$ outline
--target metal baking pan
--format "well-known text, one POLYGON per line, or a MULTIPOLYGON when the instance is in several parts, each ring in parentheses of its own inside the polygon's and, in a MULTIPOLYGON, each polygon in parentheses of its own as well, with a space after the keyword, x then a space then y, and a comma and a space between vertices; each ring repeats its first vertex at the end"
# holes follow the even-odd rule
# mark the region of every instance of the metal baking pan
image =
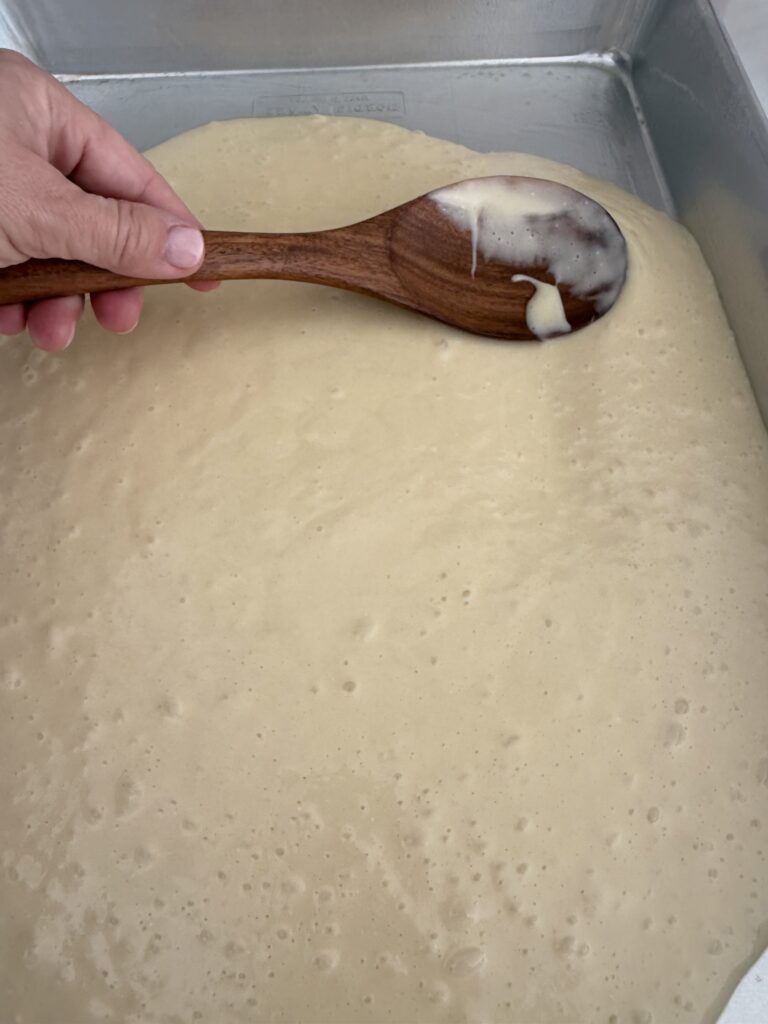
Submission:
POLYGON ((0 0, 0 43, 21 50, 64 78, 76 94, 100 111, 141 148, 212 119, 317 112, 383 118, 482 150, 520 150, 555 158, 612 181, 678 217, 696 236, 713 272, 764 417, 768 421, 768 287, 768 129, 765 116, 707 0, 386 0, 223 0, 215 5, 176 0, 101 1, 96 18, 90 0, 0 0))
POLYGON ((179 0, 102 1, 96 18, 90 0, 0 0, 0 44, 19 49, 62 77, 77 95, 101 112, 138 146, 147 147, 181 131, 215 119, 317 112, 382 118, 481 150, 520 150, 554 158, 612 181, 678 218, 696 237, 711 268, 764 417, 768 421, 768 173, 768 123, 708 0, 386 0, 223 0, 215 5, 179 0))
POLYGON ((0 44, 20 50, 62 77, 77 95, 104 115, 137 145, 144 148, 209 120, 248 116, 323 113, 381 118, 483 150, 520 150, 555 158, 612 181, 681 220, 697 238, 713 273, 764 418, 768 421, 768 123, 707 0, 279 0, 222 0, 214 5, 180 0, 101 0, 96 17, 91 0, 0 0, 0 44))

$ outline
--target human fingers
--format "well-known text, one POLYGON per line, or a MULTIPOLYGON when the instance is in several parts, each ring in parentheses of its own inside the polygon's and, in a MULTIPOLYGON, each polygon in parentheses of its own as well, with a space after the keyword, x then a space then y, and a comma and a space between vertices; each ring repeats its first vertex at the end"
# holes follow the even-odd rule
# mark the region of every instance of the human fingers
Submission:
POLYGON ((142 288, 131 288, 122 290, 93 294, 91 298, 91 304, 97 320, 106 330, 119 334, 128 334, 137 326, 142 310, 144 297, 142 288))
POLYGON ((13 336, 19 334, 24 330, 26 325, 27 311, 25 306, 20 303, 10 305, 0 306, 0 335, 13 336))
POLYGON ((77 323, 81 316, 84 308, 84 296, 67 296, 69 297, 42 300, 30 305, 27 317, 27 326, 31 339, 36 346, 48 352, 58 352, 68 347, 74 336, 77 323))

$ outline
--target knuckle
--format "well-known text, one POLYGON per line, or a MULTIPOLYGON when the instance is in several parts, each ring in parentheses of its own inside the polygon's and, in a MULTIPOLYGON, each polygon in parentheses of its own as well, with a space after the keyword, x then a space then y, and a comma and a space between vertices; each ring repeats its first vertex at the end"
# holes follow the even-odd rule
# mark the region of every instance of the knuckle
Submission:
POLYGON ((83 226, 80 224, 76 209, 68 199, 55 191, 37 197, 36 201, 25 204, 23 220, 25 235, 25 247, 32 258, 77 258, 77 252, 83 237, 83 226))
POLYGON ((46 238, 50 237, 46 220, 46 196, 36 191, 34 197, 28 185, 28 174, 24 168, 22 158, 16 159, 12 151, 8 158, 8 175, 0 192, 0 259, 6 265, 23 261, 28 258, 49 255, 43 251, 46 238))
MULTIPOLYGON (((2 158, 2 186, 0 190, 0 260, 18 262, 30 258, 67 257, 71 238, 78 233, 71 226, 73 214, 71 194, 76 189, 43 160, 20 144, 12 140, 5 148, 2 158)), ((0 129, 0 145, 4 135, 0 129)))
POLYGON ((0 75, 3 79, 7 79, 9 88, 14 87, 17 91, 17 100, 25 103, 29 95, 44 92, 49 83, 56 81, 27 57, 15 51, 0 49, 0 75))
POLYGON ((31 256, 23 228, 19 225, 17 216, 18 204, 13 204, 13 207, 6 207, 5 203, 0 203, 0 267, 6 267, 23 262, 31 256))
POLYGON ((5 48, 0 48, 0 67, 21 67, 38 69, 29 59, 17 51, 5 48))
POLYGON ((115 204, 115 225, 113 245, 113 254, 116 263, 122 266, 131 264, 147 252, 151 242, 145 218, 141 217, 135 204, 122 200, 107 200, 115 204))

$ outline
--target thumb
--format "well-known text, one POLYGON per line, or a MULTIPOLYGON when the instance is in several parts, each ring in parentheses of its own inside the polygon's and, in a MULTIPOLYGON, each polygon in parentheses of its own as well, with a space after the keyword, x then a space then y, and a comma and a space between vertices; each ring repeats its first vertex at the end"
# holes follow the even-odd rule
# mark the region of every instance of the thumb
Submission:
POLYGON ((172 279, 190 274, 201 264, 204 253, 204 239, 198 227, 174 214, 140 203, 91 195, 73 185, 61 193, 46 212, 44 238, 38 245, 46 250, 42 255, 83 261, 126 276, 142 278, 172 279))

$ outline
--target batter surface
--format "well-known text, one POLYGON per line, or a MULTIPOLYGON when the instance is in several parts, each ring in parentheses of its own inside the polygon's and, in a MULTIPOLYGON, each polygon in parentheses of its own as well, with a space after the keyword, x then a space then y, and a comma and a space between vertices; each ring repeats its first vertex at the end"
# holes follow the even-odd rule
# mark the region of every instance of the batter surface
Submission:
POLYGON ((142 327, 129 339, 110 339, 91 325, 63 357, 49 357, 15 340, 0 343, 0 986, 3 1021, 40 1022, 487 1022, 710 1022, 766 937, 768 752, 765 675, 768 658, 768 453, 761 423, 710 275, 687 232, 625 193, 554 163, 522 155, 482 155, 383 123, 327 118, 218 123, 168 142, 150 155, 208 225, 225 229, 308 230, 355 221, 439 186, 474 175, 516 173, 556 178, 599 199, 616 218, 629 241, 630 275, 614 310, 586 331, 544 345, 484 342, 361 296, 287 283, 233 284, 205 297, 180 287, 151 290, 142 327))

